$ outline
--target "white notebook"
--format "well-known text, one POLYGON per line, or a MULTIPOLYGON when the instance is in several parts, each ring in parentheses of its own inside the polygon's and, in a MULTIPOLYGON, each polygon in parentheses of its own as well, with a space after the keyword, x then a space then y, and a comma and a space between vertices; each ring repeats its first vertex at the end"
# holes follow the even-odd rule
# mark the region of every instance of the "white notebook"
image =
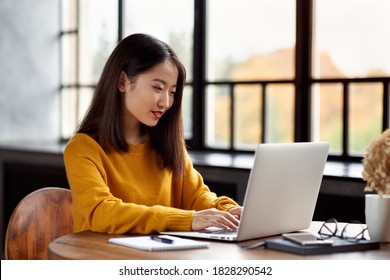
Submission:
POLYGON ((151 239, 151 236, 128 237, 110 238, 108 241, 115 244, 146 251, 155 251, 176 250, 193 249, 208 248, 209 244, 208 242, 204 242, 188 239, 171 236, 163 235, 159 235, 160 238, 166 238, 172 241, 172 243, 165 243, 151 239))

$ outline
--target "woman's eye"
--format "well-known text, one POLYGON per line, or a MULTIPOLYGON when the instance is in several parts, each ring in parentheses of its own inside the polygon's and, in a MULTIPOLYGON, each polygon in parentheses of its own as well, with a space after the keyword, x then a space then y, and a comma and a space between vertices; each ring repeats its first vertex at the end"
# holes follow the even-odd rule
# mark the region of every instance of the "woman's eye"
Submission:
POLYGON ((158 91, 162 91, 162 88, 158 86, 154 86, 152 87, 158 91))

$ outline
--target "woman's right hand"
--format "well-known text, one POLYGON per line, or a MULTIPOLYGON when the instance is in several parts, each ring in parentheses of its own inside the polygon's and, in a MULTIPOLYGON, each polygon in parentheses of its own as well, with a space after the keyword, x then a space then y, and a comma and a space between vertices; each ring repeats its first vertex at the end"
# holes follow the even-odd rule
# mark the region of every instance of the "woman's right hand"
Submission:
POLYGON ((195 212, 192 223, 192 230, 197 231, 202 230, 208 227, 218 227, 224 229, 228 229, 237 230, 240 222, 238 218, 230 213, 226 211, 219 210, 214 208, 208 209, 195 212))

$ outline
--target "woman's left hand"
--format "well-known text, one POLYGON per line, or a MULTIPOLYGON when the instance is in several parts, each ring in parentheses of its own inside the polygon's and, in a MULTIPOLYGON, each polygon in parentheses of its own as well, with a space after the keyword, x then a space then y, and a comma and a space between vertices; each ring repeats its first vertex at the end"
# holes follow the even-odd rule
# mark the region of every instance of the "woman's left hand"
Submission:
POLYGON ((243 207, 242 206, 239 206, 232 208, 229 210, 227 211, 238 219, 240 219, 243 209, 243 207))

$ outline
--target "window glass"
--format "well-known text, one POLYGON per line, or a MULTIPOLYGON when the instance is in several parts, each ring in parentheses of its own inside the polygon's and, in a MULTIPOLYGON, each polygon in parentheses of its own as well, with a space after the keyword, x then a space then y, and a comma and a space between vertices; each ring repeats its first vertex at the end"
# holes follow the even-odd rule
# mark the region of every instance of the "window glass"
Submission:
POLYGON ((294 102, 295 88, 292 84, 280 85, 271 85, 267 86, 266 91, 266 123, 265 142, 271 143, 286 142, 294 142, 294 102))
POLYGON ((77 101, 77 120, 79 123, 83 119, 86 112, 89 107, 93 96, 94 90, 94 88, 90 87, 79 88, 79 93, 77 101))
POLYGON ((61 90, 61 117, 62 121, 61 130, 62 137, 66 139, 71 137, 77 125, 77 117, 75 108, 77 107, 77 99, 78 93, 76 88, 65 88, 61 90))
POLYGON ((192 106, 193 91, 191 86, 185 86, 183 95, 182 104, 183 117, 184 133, 186 139, 191 139, 193 135, 192 128, 193 128, 192 119, 192 115, 193 111, 192 106))
POLYGON ((217 86, 211 85, 206 88, 206 98, 207 102, 206 113, 207 122, 206 123, 206 145, 216 148, 230 148, 230 136, 231 132, 230 128, 231 118, 231 105, 230 90, 228 86, 217 86))
POLYGON ((294 65, 295 39, 295 1, 287 0, 272 1, 244 0, 239 1, 231 0, 209 0, 208 3, 206 48, 207 52, 207 80, 248 80, 271 79, 291 79, 295 77, 294 65))
POLYGON ((77 34, 73 33, 69 34, 64 34, 61 38, 61 54, 62 58, 61 63, 61 76, 62 84, 68 85, 77 83, 77 70, 76 66, 77 62, 77 34))
POLYGON ((61 3, 61 10, 62 8, 61 18, 62 30, 66 31, 73 30, 77 29, 77 0, 62 0, 61 3))
POLYGON ((75 131, 76 128, 80 122, 83 118, 86 112, 89 107, 93 94, 95 88, 83 88, 71 87, 62 89, 61 94, 61 104, 62 124, 61 131, 62 135, 65 139, 71 137, 75 131))
POLYGON ((355 77, 390 76, 390 58, 389 54, 390 46, 390 19, 389 15, 390 7, 390 1, 386 0, 325 0, 315 0, 314 25, 314 60, 314 75, 316 78, 355 77))
POLYGON ((342 84, 315 84, 312 89, 313 94, 312 103, 312 139, 315 141, 325 141, 330 143, 330 153, 340 155, 342 151, 343 123, 342 119, 343 117, 343 88, 342 84))
POLYGON ((261 123, 262 101, 261 95, 262 91, 262 86, 258 85, 237 85, 234 89, 234 106, 235 110, 234 121, 234 138, 235 148, 240 149, 248 149, 253 150, 257 144, 261 143, 261 135, 262 127, 261 123))
POLYGON ((383 94, 383 85, 380 83, 354 83, 350 85, 350 101, 349 108, 350 114, 349 118, 350 122, 349 141, 350 154, 362 156, 373 139, 381 133, 382 129, 382 120, 383 112, 382 108, 383 94))
POLYGON ((79 70, 80 84, 95 84, 99 79, 104 66, 110 54, 116 45, 118 38, 118 8, 117 1, 93 0, 85 0, 79 2, 80 8, 79 49, 80 47, 79 60, 79 70))

